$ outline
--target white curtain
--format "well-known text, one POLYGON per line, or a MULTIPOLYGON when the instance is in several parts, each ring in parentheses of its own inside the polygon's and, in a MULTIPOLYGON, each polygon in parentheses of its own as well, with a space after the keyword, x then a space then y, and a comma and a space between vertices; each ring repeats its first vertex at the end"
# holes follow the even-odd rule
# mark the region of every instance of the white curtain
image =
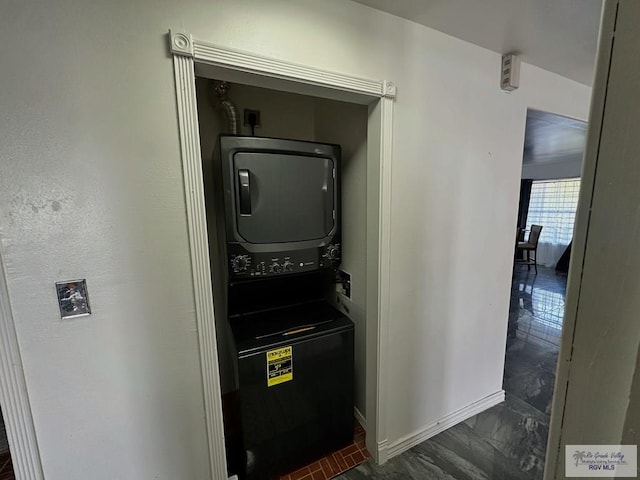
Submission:
POLYGON ((531 230, 531 225, 542 225, 543 229, 538 243, 537 256, 538 264, 550 267, 554 267, 572 239, 580 185, 580 179, 564 179, 562 180, 537 181, 533 182, 527 220, 527 229, 531 230))
POLYGON ((566 249, 566 245, 554 244, 543 242, 538 243, 537 256, 537 264, 545 266, 554 268, 558 261, 566 249))

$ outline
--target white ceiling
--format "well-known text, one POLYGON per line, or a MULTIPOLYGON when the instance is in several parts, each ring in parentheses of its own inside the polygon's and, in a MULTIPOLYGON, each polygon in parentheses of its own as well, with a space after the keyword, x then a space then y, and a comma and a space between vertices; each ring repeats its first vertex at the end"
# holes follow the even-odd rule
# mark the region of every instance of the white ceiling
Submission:
POLYGON ((523 161, 524 165, 550 162, 559 162, 582 158, 586 141, 587 123, 582 121, 558 115, 531 109, 527 110, 523 161))
POLYGON ((499 53, 519 52, 523 61, 553 72, 587 85, 591 85, 594 67, 602 0, 354 0, 360 3, 408 19, 499 53))

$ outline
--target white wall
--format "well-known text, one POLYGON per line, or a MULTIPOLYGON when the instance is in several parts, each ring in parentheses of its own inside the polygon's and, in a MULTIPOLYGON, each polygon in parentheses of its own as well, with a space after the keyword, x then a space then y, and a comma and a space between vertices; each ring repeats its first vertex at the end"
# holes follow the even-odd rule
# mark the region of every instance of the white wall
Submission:
POLYGON ((501 388, 515 218, 524 130, 527 106, 585 119, 590 89, 526 64, 522 66, 521 88, 509 96, 498 91, 499 55, 395 17, 343 0, 223 0, 204 2, 59 0, 54 2, 4 2, 0 19, 0 63, 3 67, 3 87, 0 92, 0 239, 38 440, 46 479, 208 478, 199 363, 172 66, 165 35, 169 28, 185 29, 201 40, 359 76, 394 80, 399 87, 395 111, 392 186, 390 377, 388 435, 391 442, 501 388), (94 315, 69 322, 59 320, 53 284, 57 280, 87 277, 94 315))
POLYGON ((351 294, 350 299, 338 294, 340 305, 355 324, 355 406, 364 416, 366 411, 365 369, 366 365, 366 229, 367 127, 368 110, 366 106, 316 98, 315 107, 315 132, 317 141, 341 144, 342 148, 342 260, 340 269, 351 275, 351 294))

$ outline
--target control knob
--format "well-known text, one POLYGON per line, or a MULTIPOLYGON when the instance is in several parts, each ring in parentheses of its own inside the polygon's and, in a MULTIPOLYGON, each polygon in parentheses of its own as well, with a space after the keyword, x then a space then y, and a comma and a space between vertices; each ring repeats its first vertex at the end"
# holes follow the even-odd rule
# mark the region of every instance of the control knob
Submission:
POLYGON ((326 257, 330 260, 334 261, 339 259, 340 254, 340 250, 338 245, 329 245, 327 248, 326 253, 326 257))
POLYGON ((234 272, 238 273, 246 271, 249 265, 250 260, 248 255, 236 255, 231 261, 234 272))
POLYGON ((282 268, 284 272, 289 272, 293 271, 293 265, 294 265, 291 261, 287 260, 283 263, 283 264, 282 268))
POLYGON ((282 271, 282 266, 276 262, 274 262, 270 267, 270 271, 273 273, 281 273, 282 271))

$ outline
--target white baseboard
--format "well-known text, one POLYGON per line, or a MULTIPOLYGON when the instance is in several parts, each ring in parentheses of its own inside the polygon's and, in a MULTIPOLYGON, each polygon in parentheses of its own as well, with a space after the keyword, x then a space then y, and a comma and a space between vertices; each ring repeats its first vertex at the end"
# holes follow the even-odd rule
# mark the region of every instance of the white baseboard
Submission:
POLYGON ((389 444, 386 458, 391 458, 434 436, 455 425, 496 405, 503 402, 505 398, 505 393, 503 389, 502 390, 483 398, 445 416, 436 421, 417 430, 389 444))
MULTIPOLYGON (((388 457, 388 443, 386 439, 381 441, 374 444, 374 449, 368 448, 369 452, 373 457, 377 464, 383 464, 387 461, 388 457)), ((364 416, 357 407, 354 407, 354 415, 356 419, 363 429, 367 432, 367 427, 366 420, 364 416)))
POLYGON ((358 408, 354 406, 354 415, 356 419, 361 426, 365 431, 366 433, 367 429, 366 424, 366 420, 364 416, 359 410, 358 408))
POLYGON ((388 441, 385 439, 377 443, 377 454, 375 460, 377 464, 382 465, 386 463, 390 457, 389 454, 389 446, 388 441))

